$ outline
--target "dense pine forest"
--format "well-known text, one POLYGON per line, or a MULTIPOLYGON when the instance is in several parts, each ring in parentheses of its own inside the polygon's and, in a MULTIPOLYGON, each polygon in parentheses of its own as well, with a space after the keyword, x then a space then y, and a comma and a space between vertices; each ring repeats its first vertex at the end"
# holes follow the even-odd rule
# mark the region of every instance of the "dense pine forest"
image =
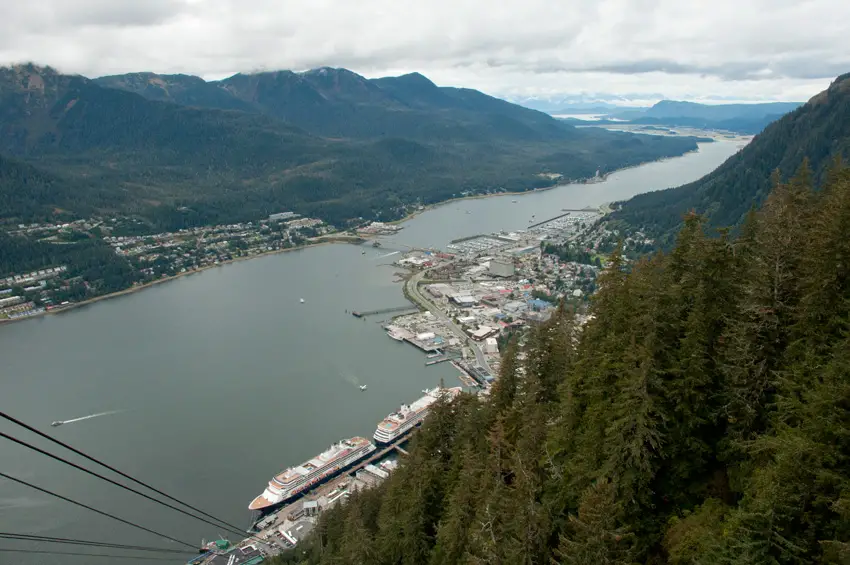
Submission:
POLYGON ((438 407, 415 437, 404 465, 381 487, 353 494, 348 503, 325 512, 313 537, 276 563, 347 564, 726 564, 850 563, 850 224, 850 171, 835 164, 817 192, 805 164, 792 180, 780 183, 778 175, 761 209, 750 212, 737 236, 708 231, 699 215, 688 215, 672 250, 627 265, 618 252, 614 252, 591 305, 594 317, 581 329, 563 305, 550 321, 514 341, 505 353, 500 377, 487 401, 468 395, 438 407))

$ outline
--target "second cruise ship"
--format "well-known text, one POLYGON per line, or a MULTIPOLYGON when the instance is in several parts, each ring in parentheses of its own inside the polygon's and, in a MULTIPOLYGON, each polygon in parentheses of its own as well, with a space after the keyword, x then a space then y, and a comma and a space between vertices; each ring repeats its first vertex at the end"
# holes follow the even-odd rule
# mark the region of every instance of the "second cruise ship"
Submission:
POLYGON ((390 414, 379 423, 373 436, 379 444, 391 443, 396 439, 410 431, 426 417, 432 404, 439 398, 444 396, 449 402, 462 392, 462 387, 446 388, 437 387, 430 390, 423 391, 425 395, 409 405, 403 405, 396 411, 390 414))

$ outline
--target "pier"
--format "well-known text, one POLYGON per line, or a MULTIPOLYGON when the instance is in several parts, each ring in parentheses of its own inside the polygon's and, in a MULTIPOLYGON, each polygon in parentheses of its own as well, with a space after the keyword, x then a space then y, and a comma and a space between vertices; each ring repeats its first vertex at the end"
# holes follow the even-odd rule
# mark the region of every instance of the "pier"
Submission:
POLYGON ((452 361, 459 359, 461 357, 454 355, 456 356, 448 356, 437 359, 426 361, 425 365, 430 366, 441 363, 445 362, 452 361))
POLYGON ((571 215, 572 212, 577 212, 577 210, 571 210, 567 211, 564 209, 566 213, 541 221, 528 226, 525 230, 530 230, 548 223, 561 218, 571 215))
POLYGON ((541 226, 545 224, 553 221, 570 215, 573 213, 600 213, 598 208, 589 207, 589 208, 579 210, 573 209, 562 209, 564 213, 548 219, 530 225, 524 229, 529 230, 541 226))
POLYGON ((418 310, 418 307, 411 305, 406 305, 408 306, 403 306, 379 309, 368 311, 353 311, 351 312, 353 316, 360 318, 374 315, 378 315, 390 313, 400 312, 418 310))
MULTIPOLYGON (((399 438, 394 442, 383 447, 374 452, 369 458, 358 463, 344 472, 344 476, 354 477, 356 472, 369 465, 381 460, 389 454, 394 451, 407 455, 406 451, 399 446, 410 439, 410 431, 399 438)), ((416 425, 414 429, 419 428, 416 425)))

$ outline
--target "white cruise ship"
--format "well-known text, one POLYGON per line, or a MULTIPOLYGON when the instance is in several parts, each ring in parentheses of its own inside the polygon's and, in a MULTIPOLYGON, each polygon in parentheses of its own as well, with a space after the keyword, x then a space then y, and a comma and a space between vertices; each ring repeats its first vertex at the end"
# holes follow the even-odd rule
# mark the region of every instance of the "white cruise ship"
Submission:
POLYGON ((377 448, 367 438, 359 437, 354 437, 332 445, 329 449, 310 460, 296 467, 289 468, 272 478, 264 492, 249 504, 249 510, 262 510, 281 503, 331 477, 350 465, 364 458, 377 448))
POLYGON ((425 390, 425 395, 409 405, 402 405, 399 410, 390 414, 379 423, 373 436, 376 441, 381 444, 390 443, 408 432, 421 422, 427 415, 432 404, 440 397, 445 395, 450 401, 463 391, 461 387, 443 389, 437 387, 431 390, 425 390))

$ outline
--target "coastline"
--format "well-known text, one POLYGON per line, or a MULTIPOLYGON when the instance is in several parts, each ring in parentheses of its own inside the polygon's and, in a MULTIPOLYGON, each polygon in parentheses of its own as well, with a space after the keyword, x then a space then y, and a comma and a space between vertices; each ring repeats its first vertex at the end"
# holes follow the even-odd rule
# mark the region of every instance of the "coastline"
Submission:
POLYGON ((386 224, 393 225, 398 225, 414 218, 423 213, 454 202, 469 200, 511 196, 519 196, 552 190, 562 187, 573 185, 578 185, 595 184, 599 182, 605 182, 611 175, 650 164, 655 163, 661 163, 669 160, 681 158, 691 154, 699 152, 699 143, 717 142, 719 140, 712 140, 710 141, 698 142, 697 148, 686 152, 676 156, 661 158, 632 165, 625 166, 608 172, 601 176, 602 181, 593 181, 593 177, 591 177, 572 182, 554 184, 550 186, 523 191, 511 191, 492 194, 485 194, 465 196, 449 199, 438 203, 430 204, 403 217, 397 220, 386 222, 386 224))
POLYGON ((301 246, 284 249, 274 250, 236 258, 170 276, 127 288, 123 290, 94 297, 59 308, 33 315, 14 319, 6 319, 0 320, 0 326, 39 318, 50 315, 60 315, 94 303, 135 293, 163 283, 169 282, 215 268, 246 260, 325 245, 337 243, 344 243, 359 244, 366 240, 357 236, 333 235, 320 236, 301 246))
MULTIPOLYGON (((359 236, 347 235, 343 232, 321 236, 311 239, 307 244, 291 248, 274 250, 235 258, 182 273, 159 279, 111 293, 91 298, 86 300, 21 318, 0 320, 0 326, 43 317, 43 316, 63 314, 84 306, 138 292, 154 286, 235 262, 334 243, 344 243, 359 244, 372 239, 359 236)), ((393 225, 397 225, 412 219, 424 212, 459 201, 509 196, 518 196, 551 190, 566 186, 584 184, 596 184, 591 178, 565 183, 558 183, 548 186, 524 191, 474 195, 459 197, 428 205, 401 218, 387 223, 393 225)), ((680 158, 700 151, 698 147, 675 157, 666 157, 620 168, 606 173, 601 178, 604 183, 610 175, 649 164, 680 158)))

